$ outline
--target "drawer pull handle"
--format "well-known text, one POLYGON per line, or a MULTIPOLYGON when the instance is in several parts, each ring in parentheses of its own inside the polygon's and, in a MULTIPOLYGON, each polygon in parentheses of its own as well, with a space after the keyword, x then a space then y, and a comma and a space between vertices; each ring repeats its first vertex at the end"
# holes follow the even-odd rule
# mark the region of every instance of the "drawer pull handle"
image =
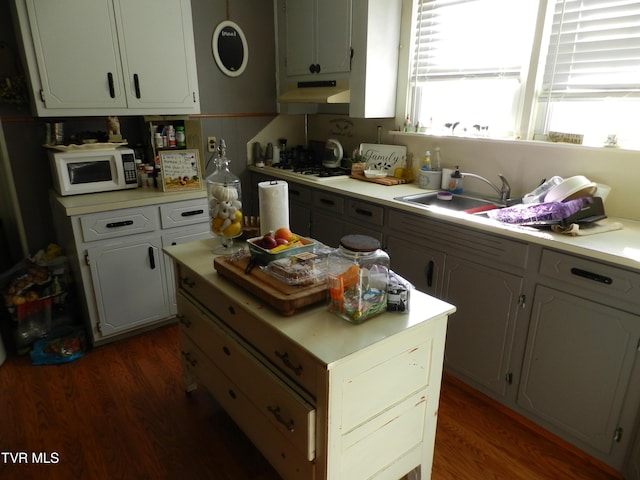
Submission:
POLYGON ((231 354, 231 353, 228 347, 227 346, 223 346, 222 349, 224 353, 228 356, 232 355, 231 354))
POLYGON ((231 398, 235 400, 236 399, 236 395, 234 391, 230 389, 229 391, 228 389, 228 394, 229 394, 231 398))
POLYGON ((195 281, 194 281, 187 277, 183 277, 181 280, 181 283, 185 286, 192 288, 196 287, 195 286, 195 281))
POLYGON ((106 228, 116 228, 126 226, 133 225, 133 220, 125 220, 127 221, 123 221, 108 223, 106 224, 106 228))
POLYGON ((334 206, 335 204, 335 202, 329 199, 322 198, 321 197, 320 202, 326 205, 334 206))
POLYGON ((283 363, 286 367, 290 369, 294 372, 296 376, 301 376, 303 371, 303 369, 302 365, 294 366, 291 362, 288 356, 288 353, 285 352, 284 354, 279 352, 280 351, 275 350, 275 354, 283 363))
POLYGON ((186 217, 198 215, 205 213, 204 212, 203 208, 198 210, 189 211, 183 212, 182 211, 181 216, 186 217))
POLYGON ((275 407, 267 406, 268 411, 273 414, 277 421, 285 426, 289 432, 294 432, 294 421, 292 420, 288 420, 290 421, 285 420, 280 413, 280 408, 279 406, 275 407))
POLYGON ((366 216, 371 217, 373 216, 373 213, 370 211, 359 208, 356 208, 355 211, 357 214, 366 216))
POLYGON ((234 315, 236 314, 235 310, 233 306, 229 306, 228 310, 230 314, 234 315))
POLYGON ((182 314, 177 314, 177 317, 180 323, 186 327, 189 328, 192 324, 192 322, 182 314))
POLYGON ((289 194, 295 196, 301 196, 301 192, 296 190, 291 190, 293 189, 289 188, 289 194))
POLYGON ((184 352, 183 350, 182 354, 184 358, 184 360, 188 363, 193 367, 195 367, 197 364, 197 360, 191 358, 190 356, 190 352, 184 352))
POLYGON ((604 284, 611 285, 613 281, 611 277, 604 276, 596 273, 574 267, 570 270, 572 274, 578 276, 604 284))

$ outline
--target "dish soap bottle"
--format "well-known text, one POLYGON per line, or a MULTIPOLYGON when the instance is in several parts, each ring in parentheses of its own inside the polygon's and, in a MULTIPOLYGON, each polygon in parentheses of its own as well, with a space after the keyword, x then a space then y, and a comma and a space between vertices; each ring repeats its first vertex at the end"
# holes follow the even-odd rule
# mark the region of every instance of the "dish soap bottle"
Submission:
POLYGON ((429 150, 428 149, 425 153, 423 161, 423 164, 420 170, 427 171, 431 170, 431 154, 429 150))
POLYGON ((448 189, 451 193, 458 194, 462 193, 463 189, 463 178, 461 174, 458 166, 456 166, 454 171, 451 175, 449 183, 449 187, 448 189))

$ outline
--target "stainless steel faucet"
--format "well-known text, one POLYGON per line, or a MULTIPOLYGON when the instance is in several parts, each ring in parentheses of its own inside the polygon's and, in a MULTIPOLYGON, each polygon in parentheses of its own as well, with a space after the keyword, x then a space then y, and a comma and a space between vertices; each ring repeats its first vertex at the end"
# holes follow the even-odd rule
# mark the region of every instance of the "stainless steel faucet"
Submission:
POLYGON ((464 178, 468 177, 475 178, 482 181, 486 183, 494 189, 498 194, 501 201, 505 203, 510 199, 511 193, 511 189, 510 185, 507 180, 502 174, 498 174, 502 184, 500 188, 493 183, 489 180, 479 175, 471 173, 461 173, 461 176, 464 178))

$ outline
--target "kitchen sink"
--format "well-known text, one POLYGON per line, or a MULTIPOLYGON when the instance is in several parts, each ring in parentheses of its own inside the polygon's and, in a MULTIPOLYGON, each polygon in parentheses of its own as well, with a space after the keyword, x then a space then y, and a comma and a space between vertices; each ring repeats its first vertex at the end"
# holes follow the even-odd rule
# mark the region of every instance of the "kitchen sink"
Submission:
POLYGON ((406 203, 443 208, 456 211, 481 210, 503 207, 505 205, 496 200, 492 200, 464 194, 453 194, 450 200, 443 200, 438 198, 438 192, 430 192, 408 195, 400 197, 395 197, 395 199, 406 203))

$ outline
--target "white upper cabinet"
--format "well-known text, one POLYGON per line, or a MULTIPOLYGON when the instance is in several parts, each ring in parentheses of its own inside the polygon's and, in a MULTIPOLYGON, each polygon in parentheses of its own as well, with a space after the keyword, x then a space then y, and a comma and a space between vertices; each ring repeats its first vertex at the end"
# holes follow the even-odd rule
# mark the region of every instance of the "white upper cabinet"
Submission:
POLYGON ((288 76, 295 76, 319 73, 346 73, 350 72, 351 48, 351 0, 294 0, 283 2, 286 15, 286 71, 288 76))
POLYGON ((40 116, 176 114, 200 113, 190 0, 55 0, 16 0, 15 6, 32 87, 36 113, 40 116))
POLYGON ((281 112, 292 113, 317 113, 319 104, 350 104, 344 107, 352 118, 390 118, 395 116, 397 80, 402 10, 402 0, 276 0, 278 75, 278 92, 281 112))

